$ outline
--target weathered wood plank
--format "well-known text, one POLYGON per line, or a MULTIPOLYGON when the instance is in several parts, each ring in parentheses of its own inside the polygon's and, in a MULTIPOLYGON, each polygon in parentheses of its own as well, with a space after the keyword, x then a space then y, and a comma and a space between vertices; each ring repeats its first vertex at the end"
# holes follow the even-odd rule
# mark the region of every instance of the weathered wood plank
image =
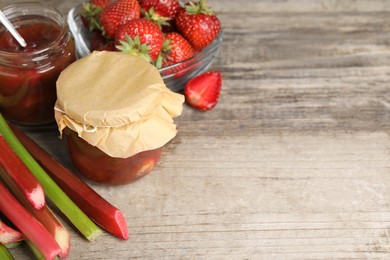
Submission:
MULTIPOLYGON (((95 189, 123 211, 130 227, 131 239, 125 243, 107 234, 97 241, 91 243, 84 240, 65 222, 71 231, 72 247, 69 259, 368 259, 390 259, 389 151, 390 147, 390 96, 389 92, 390 76, 390 2, 385 0, 347 0, 343 1, 323 0, 251 0, 243 2, 209 0, 220 15, 224 29, 224 42, 222 50, 213 67, 223 72, 223 90, 217 107, 212 111, 200 112, 185 106, 183 114, 177 121, 179 131, 177 137, 168 144, 156 169, 149 175, 134 184, 118 187, 106 187, 92 184, 95 189)), ((58 140, 56 130, 47 133, 33 132, 28 133, 66 165, 71 167, 64 144, 58 140)), ((49 0, 64 12, 79 1, 49 0)), ((23 248, 12 251, 18 259, 29 258, 29 252, 23 248)))

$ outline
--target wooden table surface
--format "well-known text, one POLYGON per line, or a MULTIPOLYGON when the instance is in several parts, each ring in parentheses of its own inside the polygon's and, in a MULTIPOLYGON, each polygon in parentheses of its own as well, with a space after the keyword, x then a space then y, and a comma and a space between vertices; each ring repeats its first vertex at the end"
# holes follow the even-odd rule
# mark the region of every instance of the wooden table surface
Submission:
MULTIPOLYGON (((71 250, 69 259, 390 259, 390 1, 384 0, 250 0, 244 1, 208 0, 218 13, 225 32, 222 51, 212 67, 223 72, 223 87, 219 103, 213 111, 201 112, 185 106, 182 116, 177 119, 178 135, 167 146, 157 167, 151 174, 133 184, 119 187, 107 187, 91 184, 101 195, 122 210, 129 226, 130 240, 123 242, 106 233, 94 242, 87 242, 64 220, 71 233, 71 250)), ((57 131, 53 129, 44 132, 32 131, 30 135, 67 166, 71 166, 63 141, 59 140, 57 131)), ((56 6, 65 13, 80 0, 47 0, 49 4, 56 6)), ((12 251, 17 259, 29 259, 28 250, 21 248, 12 251)), ((19 0, 1 0, 1 5, 19 0)))

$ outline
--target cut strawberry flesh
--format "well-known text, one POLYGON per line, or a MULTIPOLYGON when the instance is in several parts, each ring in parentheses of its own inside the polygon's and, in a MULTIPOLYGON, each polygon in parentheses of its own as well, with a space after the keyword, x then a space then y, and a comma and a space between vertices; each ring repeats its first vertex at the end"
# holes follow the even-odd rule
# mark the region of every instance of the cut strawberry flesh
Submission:
POLYGON ((222 84, 222 77, 220 72, 216 71, 209 71, 211 72, 206 72, 198 76, 193 78, 188 81, 185 87, 185 95, 187 103, 196 108, 202 110, 209 110, 215 107, 218 101, 222 84))

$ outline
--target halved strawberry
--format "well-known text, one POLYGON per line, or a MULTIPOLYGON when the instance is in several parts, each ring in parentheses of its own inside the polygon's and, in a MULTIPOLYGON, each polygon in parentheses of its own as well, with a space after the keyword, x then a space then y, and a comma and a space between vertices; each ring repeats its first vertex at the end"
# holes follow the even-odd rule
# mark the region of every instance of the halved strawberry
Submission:
POLYGON ((105 36, 114 39, 116 32, 120 26, 126 23, 131 20, 140 18, 140 6, 137 0, 118 0, 112 3, 105 8, 100 14, 99 20, 105 36))
POLYGON ((209 110, 213 109, 216 105, 218 101, 219 96, 222 85, 222 74, 218 71, 209 71, 195 77, 191 79, 186 83, 184 91, 186 100, 188 104, 200 110, 209 110))

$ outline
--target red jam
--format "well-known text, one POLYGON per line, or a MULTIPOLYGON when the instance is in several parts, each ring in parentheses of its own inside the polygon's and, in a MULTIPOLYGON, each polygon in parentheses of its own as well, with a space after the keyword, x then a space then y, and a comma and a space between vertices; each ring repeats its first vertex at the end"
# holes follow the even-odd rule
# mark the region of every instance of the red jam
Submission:
POLYGON ((41 49, 45 48, 53 42, 59 37, 61 32, 61 28, 56 24, 38 17, 37 16, 35 20, 33 16, 33 22, 21 25, 17 30, 22 37, 26 42, 27 46, 25 47, 20 46, 16 40, 12 36, 8 31, 3 32, 0 36, 0 47, 2 51, 14 53, 22 52, 26 53, 30 53, 35 51, 41 49))
POLYGON ((6 118, 16 123, 27 125, 39 125, 49 123, 54 121, 54 113, 53 109, 56 99, 56 80, 63 69, 76 60, 75 53, 75 47, 73 39, 67 29, 65 21, 39 15, 23 15, 12 20, 18 31, 25 40, 27 44, 26 48, 21 47, 8 31, 0 26, 0 110, 6 118))
POLYGON ((155 166, 160 158, 161 154, 162 148, 158 148, 153 150, 144 151, 127 158, 115 158, 111 157, 99 149, 91 145, 81 138, 80 139, 74 131, 66 129, 65 133, 67 137, 68 148, 73 165, 80 173, 90 180, 99 183, 110 185, 121 185, 133 182, 148 174, 155 166))

